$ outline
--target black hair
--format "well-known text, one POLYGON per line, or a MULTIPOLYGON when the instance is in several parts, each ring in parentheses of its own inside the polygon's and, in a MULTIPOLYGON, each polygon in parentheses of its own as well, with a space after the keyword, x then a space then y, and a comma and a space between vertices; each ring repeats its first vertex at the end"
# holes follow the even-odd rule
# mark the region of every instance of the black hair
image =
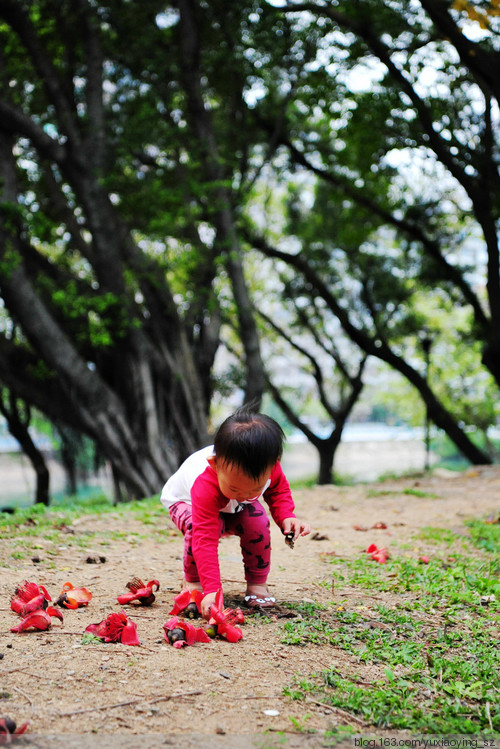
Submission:
POLYGON ((251 406, 242 406, 222 423, 215 436, 214 443, 215 458, 229 465, 234 465, 240 468, 249 476, 256 479, 260 478, 264 472, 281 458, 285 436, 281 426, 272 418, 264 414, 256 412, 251 406))

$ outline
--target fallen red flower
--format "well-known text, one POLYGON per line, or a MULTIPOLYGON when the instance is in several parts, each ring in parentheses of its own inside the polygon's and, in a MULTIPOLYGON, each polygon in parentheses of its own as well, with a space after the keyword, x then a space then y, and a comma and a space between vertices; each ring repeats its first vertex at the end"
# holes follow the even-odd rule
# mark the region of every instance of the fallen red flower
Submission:
POLYGON ((88 605, 88 604, 92 597, 92 593, 86 588, 74 588, 70 581, 63 584, 63 589, 56 603, 61 606, 64 606, 71 609, 75 609, 79 607, 88 605))
POLYGON ((136 601, 140 605, 150 606, 154 602, 155 598, 153 590, 159 590, 160 585, 158 580, 152 580, 145 584, 138 577, 134 577, 124 586, 129 589, 130 593, 118 596, 117 601, 121 604, 128 604, 136 601))
POLYGON ((374 544, 370 544, 366 550, 366 552, 370 555, 373 560, 379 563, 385 563, 390 556, 389 551, 384 547, 379 548, 374 544))
POLYGON ((50 605, 46 610, 40 608, 40 609, 30 613, 15 627, 11 628, 11 632, 19 633, 31 628, 41 631, 47 630, 51 625, 51 617, 54 616, 63 621, 63 617, 62 613, 50 605))
POLYGON ((198 642, 210 642, 210 638, 206 632, 200 627, 196 627, 187 621, 179 619, 179 617, 175 616, 163 625, 165 640, 178 649, 183 647, 192 645, 198 642))
POLYGON ((125 613, 123 612, 112 612, 107 618, 96 624, 91 624, 86 627, 85 631, 93 634, 105 642, 118 642, 129 645, 141 645, 137 635, 137 625, 128 619, 125 613))
POLYGON ((484 523, 489 524, 500 524, 500 514, 491 513, 484 521, 484 523))
POLYGON ((423 564, 428 564, 430 560, 428 556, 424 555, 423 555, 419 557, 419 562, 423 564))
POLYGON ((14 594, 11 599, 11 609, 22 616, 26 616, 29 613, 37 610, 41 608, 47 608, 48 602, 52 600, 45 587, 39 585, 25 580, 22 584, 17 587, 14 594))
POLYGON ((183 589, 174 599, 174 606, 168 615, 175 616, 183 612, 188 618, 195 619, 201 617, 201 602, 204 596, 202 592, 198 590, 193 590, 183 589))
POLYGON ((244 636, 238 627, 232 626, 236 623, 243 624, 245 620, 241 609, 229 609, 231 608, 222 609, 223 601, 223 593, 221 588, 217 593, 215 604, 211 605, 210 616, 207 627, 212 629, 213 633, 225 638, 229 642, 237 642, 244 636))
POLYGON ((16 722, 9 717, 0 718, 0 744, 6 744, 11 742, 11 735, 18 735, 22 734, 26 732, 28 725, 28 721, 17 728, 16 722))

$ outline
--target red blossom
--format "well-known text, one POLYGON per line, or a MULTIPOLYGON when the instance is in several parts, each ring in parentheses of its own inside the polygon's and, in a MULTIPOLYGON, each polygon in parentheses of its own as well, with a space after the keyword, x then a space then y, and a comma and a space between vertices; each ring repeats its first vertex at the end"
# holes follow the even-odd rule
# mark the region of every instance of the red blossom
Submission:
POLYGON ((390 556, 389 551, 384 547, 379 548, 374 544, 370 544, 366 550, 366 553, 368 553, 374 561, 382 564, 385 563, 390 556))
POLYGON ((200 617, 201 613, 201 602, 204 596, 202 592, 198 590, 193 590, 183 589, 174 599, 174 606, 168 615, 175 616, 183 612, 188 618, 195 619, 200 617))
POLYGON ((137 625, 128 619, 124 611, 110 613, 107 618, 96 624, 91 624, 86 627, 85 631, 93 634, 105 642, 118 642, 129 645, 141 645, 137 635, 137 625))
POLYGON ((210 642, 210 638, 202 628, 197 627, 186 621, 175 616, 164 624, 164 639, 178 649, 187 646, 193 645, 197 642, 210 642))
POLYGON ((223 603, 223 593, 221 588, 217 593, 215 604, 212 605, 210 611, 210 618, 208 622, 208 627, 214 629, 214 624, 216 628, 215 634, 224 637, 229 642, 234 643, 242 639, 243 635, 240 629, 234 626, 234 623, 244 623, 245 619, 241 609, 229 609, 231 608, 222 609, 223 603))
POLYGON ((14 594, 11 599, 11 609, 22 616, 26 616, 29 613, 41 608, 47 608, 48 602, 52 600, 45 587, 25 580, 22 584, 17 587, 14 594))
POLYGON ((31 628, 41 631, 47 630, 51 625, 51 617, 55 616, 63 622, 63 617, 62 613, 50 605, 46 610, 40 608, 34 612, 30 612, 16 627, 11 628, 11 632, 19 633, 31 628))
POLYGON ((428 564, 430 560, 428 556, 424 555, 423 555, 419 557, 419 562, 423 564, 428 564))
POLYGON ((124 586, 129 589, 130 593, 120 595, 117 599, 118 603, 122 604, 138 603, 136 604, 148 606, 154 602, 155 598, 153 590, 159 590, 160 585, 158 580, 151 580, 146 584, 141 581, 138 577, 134 577, 124 586))
POLYGON ((92 594, 87 588, 74 588, 70 581, 63 584, 63 589, 56 603, 61 606, 64 606, 71 609, 75 609, 79 607, 86 606, 92 598, 92 594))
POLYGON ((26 732, 28 725, 28 721, 17 728, 16 722, 8 716, 4 718, 0 718, 0 744, 6 744, 11 743, 11 735, 18 735, 22 734, 26 732))

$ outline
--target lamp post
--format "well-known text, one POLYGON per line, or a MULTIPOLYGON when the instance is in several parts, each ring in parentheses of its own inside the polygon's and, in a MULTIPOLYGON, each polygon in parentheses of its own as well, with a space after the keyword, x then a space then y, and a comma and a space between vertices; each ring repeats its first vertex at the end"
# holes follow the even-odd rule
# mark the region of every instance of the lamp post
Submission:
MULTIPOLYGON (((424 355, 425 368, 424 373, 426 384, 429 385, 430 354, 432 345, 434 339, 427 328, 423 328, 420 335, 420 341, 424 355)), ((431 423, 428 404, 426 404, 424 436, 425 444, 425 456, 424 471, 428 472, 430 468, 430 427, 431 423)))

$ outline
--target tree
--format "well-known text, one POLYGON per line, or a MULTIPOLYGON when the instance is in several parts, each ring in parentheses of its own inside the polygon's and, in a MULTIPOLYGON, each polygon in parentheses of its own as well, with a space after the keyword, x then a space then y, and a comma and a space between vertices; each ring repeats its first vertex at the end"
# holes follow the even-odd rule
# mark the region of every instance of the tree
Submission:
MULTIPOLYGON (((287 363, 286 375, 281 383, 276 374, 267 377, 270 394, 291 425, 298 429, 317 450, 319 455, 318 485, 334 483, 334 464, 336 451, 341 441, 344 428, 361 394, 363 387, 363 373, 367 357, 363 357, 354 365, 346 362, 333 338, 328 335, 328 328, 320 311, 301 308, 299 300, 294 300, 295 316, 288 324, 286 331, 263 312, 259 313, 268 330, 273 329, 279 339, 287 344, 288 354, 280 353, 287 363), (326 437, 316 432, 303 416, 304 405, 297 382, 290 386, 293 377, 290 366, 291 359, 297 365, 297 359, 305 361, 302 371, 310 371, 316 387, 316 398, 322 408, 324 419, 328 424, 329 433, 326 437)), ((276 356, 275 345, 271 344, 274 356, 269 356, 270 362, 276 356)), ((286 295, 293 300, 293 292, 286 295)))
MULTIPOLYGON (((326 3, 291 3, 274 11, 286 16, 302 37, 306 29, 321 27, 324 44, 314 63, 295 75, 294 96, 281 119, 280 141, 289 153, 288 168, 308 172, 317 179, 317 194, 307 222, 294 236, 301 250, 281 250, 255 235, 251 242, 272 257, 283 260, 303 275, 305 292, 325 300, 350 337, 366 352, 391 364, 419 389, 433 420, 444 429, 472 462, 490 462, 489 456, 475 447, 414 363, 418 331, 425 323, 425 314, 415 314, 411 306, 417 290, 439 291, 470 312, 469 340, 481 340, 483 362, 500 384, 499 332, 500 324, 497 222, 499 200, 497 118, 498 78, 492 73, 500 58, 493 32, 479 41, 470 40, 460 29, 461 20, 449 3, 338 3, 334 5, 326 3), (486 296, 465 258, 465 241, 475 234, 487 257, 486 296), (425 172, 429 178, 424 186, 421 176, 425 172)), ((266 112, 268 133, 275 129, 275 120, 266 112)))
POLYGON ((50 502, 50 474, 43 454, 34 442, 29 430, 31 418, 31 411, 28 405, 19 401, 12 391, 7 392, 2 388, 0 392, 0 413, 5 417, 10 434, 17 439, 21 448, 32 464, 36 476, 35 503, 40 503, 48 506, 50 502))
MULTIPOLYGON (((155 492, 180 460, 204 441, 210 394, 208 373, 217 347, 217 309, 206 311, 214 297, 211 286, 216 270, 213 251, 199 236, 200 200, 190 192, 196 159, 191 153, 186 165, 183 126, 177 119, 185 101, 180 81, 181 51, 196 55, 196 40, 189 35, 190 5, 182 9, 185 29, 169 68, 165 51, 165 34, 155 20, 165 6, 155 2, 134 9, 112 2, 97 6, 81 0, 69 6, 56 0, 35 3, 0 1, 4 55, 1 68, 0 137, 2 194, 0 235, 1 293, 7 312, 16 323, 16 337, 0 339, 0 378, 23 397, 55 421, 91 436, 110 461, 125 493, 138 497, 155 492), (204 289, 184 319, 167 281, 166 255, 155 253, 154 241, 177 241, 180 250, 190 242, 197 288, 204 289), (143 127, 154 112, 154 138, 143 127), (140 56, 149 65, 135 76, 140 56), (159 209, 158 187, 165 204, 159 209)), ((194 109, 192 127, 204 127, 195 69, 186 98, 194 109)), ((240 262, 229 260, 241 299, 245 292, 240 262)), ((228 211, 217 209, 223 242, 233 230, 222 221, 228 211)), ((205 180, 215 180, 218 175, 206 167, 205 180)), ((241 324, 245 335, 250 336, 250 324, 241 324)))

